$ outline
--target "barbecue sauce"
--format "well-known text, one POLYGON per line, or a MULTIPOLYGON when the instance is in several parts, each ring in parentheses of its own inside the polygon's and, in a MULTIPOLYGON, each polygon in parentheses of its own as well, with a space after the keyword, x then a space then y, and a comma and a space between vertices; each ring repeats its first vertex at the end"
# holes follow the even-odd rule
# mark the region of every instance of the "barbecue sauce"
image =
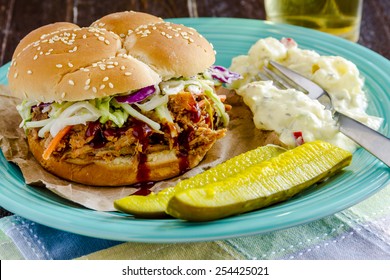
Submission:
POLYGON ((201 111, 199 107, 198 103, 194 102, 196 103, 192 104, 191 103, 190 118, 193 123, 198 123, 201 119, 201 111))
POLYGON ((194 137, 194 128, 190 125, 188 128, 180 133, 178 138, 179 152, 179 162, 180 174, 182 174, 189 170, 189 161, 188 157, 190 148, 190 142, 194 137))
POLYGON ((104 135, 101 125, 99 121, 94 121, 96 122, 89 122, 88 125, 85 135, 87 138, 93 136, 93 138, 89 143, 90 146, 97 149, 100 148, 102 148, 107 142, 107 141, 104 135))
POLYGON ((141 121, 135 120, 134 120, 132 125, 133 131, 133 136, 138 139, 139 143, 141 147, 141 150, 139 154, 139 163, 137 176, 137 180, 140 182, 148 182, 150 177, 150 169, 146 163, 147 161, 147 156, 146 152, 149 144, 149 137, 152 133, 152 129, 145 123, 141 121))
POLYGON ((152 191, 149 189, 154 186, 155 182, 149 181, 145 182, 142 182, 132 185, 132 187, 139 188, 141 188, 132 194, 133 195, 138 195, 145 196, 149 195, 152 191))

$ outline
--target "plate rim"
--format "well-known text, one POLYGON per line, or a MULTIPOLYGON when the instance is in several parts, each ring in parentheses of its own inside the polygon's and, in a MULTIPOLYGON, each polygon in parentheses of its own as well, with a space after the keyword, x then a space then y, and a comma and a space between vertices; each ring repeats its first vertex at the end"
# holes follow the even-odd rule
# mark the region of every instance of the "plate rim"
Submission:
MULTIPOLYGON (((93 237, 124 241, 159 243, 205 241, 217 240, 265 233, 295 226, 325 217, 347 208, 369 197, 388 185, 390 181, 388 173, 386 180, 363 194, 356 192, 352 201, 347 201, 342 204, 336 202, 332 210, 327 207, 319 207, 314 210, 316 215, 304 215, 294 219, 292 223, 285 223, 295 212, 288 206, 289 214, 281 213, 274 209, 287 210, 279 205, 252 212, 216 221, 203 223, 190 223, 173 219, 157 220, 144 220, 130 219, 137 228, 143 227, 142 225, 154 223, 161 226, 156 228, 172 227, 174 231, 182 233, 178 229, 186 228, 185 232, 187 235, 164 234, 159 237, 152 236, 158 232, 152 232, 147 235, 141 232, 131 232, 131 234, 122 231, 128 230, 129 224, 129 217, 111 212, 102 212, 103 214, 93 217, 96 223, 104 221, 106 226, 116 225, 115 235, 105 233, 102 228, 92 223, 82 224, 64 220, 64 218, 69 218, 70 213, 60 221, 68 223, 59 224, 57 218, 44 211, 46 206, 53 207, 60 212, 69 211, 67 206, 52 202, 48 205, 37 206, 33 211, 27 211, 29 206, 23 205, 19 208, 13 204, 13 200, 4 196, 5 192, 9 194, 10 190, 0 193, 1 206, 19 215, 44 225, 62 230, 93 237), (259 228, 254 225, 245 227, 250 231, 235 231, 231 223, 236 227, 249 222, 258 217, 270 219, 269 212, 278 214, 275 221, 278 226, 271 228, 259 228), (196 231, 201 234, 188 236, 188 230, 196 231), (230 230, 226 231, 219 229, 222 225, 230 230), (206 234, 211 230, 215 230, 214 234, 206 234), (110 220, 105 219, 108 215, 110 220)), ((232 18, 224 17, 220 18, 183 18, 165 19, 172 22, 196 25, 220 21, 238 22, 259 25, 271 26, 284 31, 307 32, 350 46, 364 52, 390 66, 390 61, 383 62, 385 58, 369 49, 337 37, 301 27, 284 24, 276 24, 261 20, 232 18)), ((72 208, 75 214, 81 215, 79 219, 88 218, 90 212, 97 211, 81 208, 72 208)), ((1 77, 5 68, 9 67, 9 63, 0 67, 0 83, 7 78, 1 77)), ((22 178, 11 178, 20 188, 22 178)), ((373 164, 376 168, 383 165, 375 159, 373 164)), ((0 152, 0 163, 5 161, 4 156, 0 152)), ((0 182, 0 189, 6 187, 0 182)), ((246 54, 247 50, 242 50, 242 54, 246 54)), ((362 154, 361 149, 355 153, 362 154)), ((23 187, 32 188, 27 186, 23 187)))

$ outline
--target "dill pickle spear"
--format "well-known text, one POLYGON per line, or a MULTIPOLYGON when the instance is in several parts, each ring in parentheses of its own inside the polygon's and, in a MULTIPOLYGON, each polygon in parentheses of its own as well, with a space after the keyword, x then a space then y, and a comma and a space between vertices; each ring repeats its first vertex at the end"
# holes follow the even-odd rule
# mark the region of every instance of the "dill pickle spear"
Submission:
POLYGON ((149 218, 158 218, 166 216, 166 208, 169 200, 176 193, 190 188, 201 187, 205 185, 223 180, 229 177, 242 172, 250 166, 258 164, 263 161, 278 155, 286 150, 276 145, 266 145, 246 152, 230 159, 188 179, 179 182, 176 186, 165 189, 157 193, 152 193, 146 196, 136 195, 128 196, 114 201, 114 206, 117 210, 134 215, 138 217, 149 218))
POLYGON ((344 167, 350 164, 352 157, 351 153, 326 142, 320 141, 315 141, 304 144, 261 163, 250 167, 244 171, 223 181, 212 183, 200 188, 192 189, 176 193, 168 203, 167 213, 174 217, 190 221, 208 221, 250 211, 283 201, 291 197, 317 182, 332 175, 344 167))

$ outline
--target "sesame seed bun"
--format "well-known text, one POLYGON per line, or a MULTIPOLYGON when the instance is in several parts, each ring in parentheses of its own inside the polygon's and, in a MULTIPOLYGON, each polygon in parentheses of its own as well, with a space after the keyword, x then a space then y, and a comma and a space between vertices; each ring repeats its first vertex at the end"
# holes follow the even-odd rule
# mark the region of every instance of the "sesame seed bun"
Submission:
POLYGON ((14 52, 13 57, 14 58, 26 47, 30 44, 42 39, 44 39, 45 34, 57 33, 61 31, 62 30, 78 28, 78 26, 72 23, 66 22, 56 22, 58 23, 50 24, 46 25, 38 28, 32 31, 20 41, 14 52))
POLYGON ((128 51, 128 53, 152 67, 164 80, 174 77, 189 77, 197 74, 209 67, 215 62, 215 53, 210 43, 201 35, 193 29, 185 26, 167 22, 159 22, 140 26, 125 38, 124 46, 128 51))
MULTIPOLYGON (((174 77, 189 77, 203 72, 215 62, 215 53, 210 43, 193 29, 181 25, 165 22, 160 18, 143 13, 131 12, 123 12, 108 15, 96 21, 89 27, 80 27, 74 24, 61 22, 44 26, 29 33, 20 43, 15 51, 8 75, 9 85, 13 95, 24 100, 40 102, 49 102, 80 101, 125 94, 152 85, 157 85, 162 81, 174 77)), ((58 143, 51 131, 37 135, 39 128, 26 128, 27 137, 30 150, 37 161, 48 171, 67 180, 95 186, 115 186, 128 185, 148 181, 158 181, 178 175, 182 172, 199 164, 216 140, 224 136, 226 129, 221 129, 211 121, 212 112, 203 110, 204 116, 201 130, 200 117, 195 123, 196 116, 186 116, 192 112, 178 109, 177 123, 167 127, 172 132, 154 131, 156 135, 145 136, 133 127, 147 125, 141 121, 135 123, 136 117, 129 117, 124 124, 132 125, 134 139, 119 133, 101 137, 116 144, 107 148, 109 156, 97 156, 99 148, 91 141, 96 135, 89 133, 90 126, 94 121, 68 126, 58 143), (141 150, 150 143, 163 146, 160 150, 141 150), (149 170, 146 179, 139 176, 145 168, 149 170), (190 132, 192 125, 197 132, 205 131, 203 135, 190 132), (43 153, 49 150, 51 155, 43 157, 43 153), (66 157, 64 153, 75 152, 72 156, 66 157), (179 139, 179 133, 183 133, 180 141, 170 141, 179 139), (77 141, 70 137, 78 135, 77 141), (142 137, 147 138, 145 145, 142 137), (114 145, 125 142, 119 146, 114 145)), ((31 108, 31 120, 44 120, 53 117, 40 109, 40 104, 31 108)), ((105 132, 118 131, 124 127, 110 121, 95 120, 100 125, 107 126, 105 132)), ((160 121, 163 126, 166 122, 149 110, 146 114, 154 121, 160 121)), ((200 114, 200 109, 193 105, 195 112, 200 114)), ((187 105, 180 102, 179 109, 187 105)))
POLYGON ((138 27, 145 24, 150 24, 159 22, 163 22, 163 19, 152 15, 140 12, 128 11, 120 12, 110 14, 105 16, 91 24, 91 27, 102 28, 113 32, 117 34, 122 38, 124 38, 128 35, 129 31, 133 31, 138 27))
POLYGON ((124 47, 128 54, 142 61, 151 67, 165 80, 174 77, 189 77, 202 72, 209 67, 215 62, 215 53, 210 43, 194 29, 181 25, 163 21, 162 19, 145 13, 135 12, 121 12, 108 15, 98 20, 92 24, 93 27, 102 28, 113 32, 119 35, 124 41, 124 47))
POLYGON ((135 12, 122 12, 108 15, 97 21, 90 27, 81 28, 74 24, 61 22, 44 26, 33 31, 26 36, 17 47, 12 60, 9 75, 9 84, 13 94, 19 98, 43 102, 77 101, 98 98, 125 93, 158 83, 173 77, 189 77, 204 71, 215 62, 215 53, 210 43, 193 29, 184 26, 163 21, 159 18, 148 14, 135 12))
MULTIPOLYGON (((28 44, 12 61, 9 73, 9 83, 13 94, 23 99, 36 100, 41 102, 62 101, 77 101, 98 98, 126 92, 159 83, 161 79, 158 74, 141 61, 120 52, 122 45, 118 35, 103 29, 89 28, 82 28, 62 29, 63 23, 58 24, 60 31, 43 34, 41 39, 28 44)), ((57 24, 51 24, 50 29, 54 30, 57 24)))

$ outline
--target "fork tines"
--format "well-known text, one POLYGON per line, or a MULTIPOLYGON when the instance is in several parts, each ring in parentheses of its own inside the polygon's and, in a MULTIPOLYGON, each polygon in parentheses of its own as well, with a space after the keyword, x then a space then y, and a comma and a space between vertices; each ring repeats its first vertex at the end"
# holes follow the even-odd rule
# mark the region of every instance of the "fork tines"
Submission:
POLYGON ((275 62, 271 61, 270 61, 267 66, 263 66, 263 72, 258 76, 263 80, 269 80, 273 81, 275 86, 280 89, 286 89, 291 88, 296 89, 303 92, 307 94, 308 92, 307 90, 298 84, 288 77, 275 66, 275 62))

